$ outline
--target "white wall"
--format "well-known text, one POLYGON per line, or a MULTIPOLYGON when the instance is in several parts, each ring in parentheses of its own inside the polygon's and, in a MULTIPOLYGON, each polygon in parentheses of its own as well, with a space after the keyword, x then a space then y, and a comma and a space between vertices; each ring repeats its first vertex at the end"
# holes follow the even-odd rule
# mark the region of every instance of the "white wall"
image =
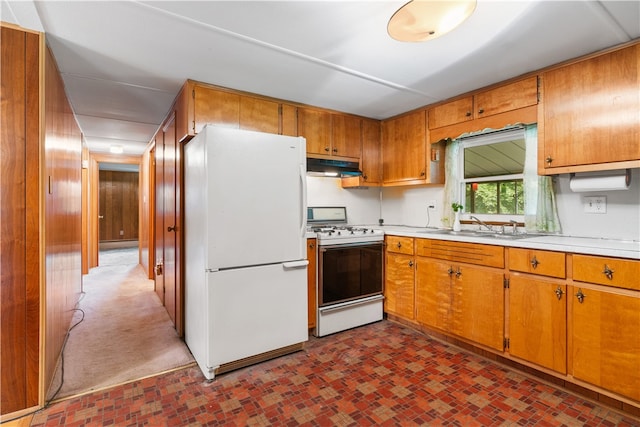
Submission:
MULTIPOLYGON (((308 177, 308 206, 346 206, 350 224, 377 224, 379 218, 383 218, 386 225, 432 226, 441 227, 443 187, 432 187, 424 186, 372 188, 366 189, 342 189, 338 178, 308 177), (436 209, 427 211, 429 200, 436 200, 436 209)), ((634 240, 640 240, 640 169, 633 169, 630 189, 625 191, 574 193, 569 188, 569 175, 560 175, 554 178, 558 210, 563 234, 572 236, 634 240), (607 197, 607 212, 603 214, 591 214, 583 212, 583 196, 603 195, 607 197)))

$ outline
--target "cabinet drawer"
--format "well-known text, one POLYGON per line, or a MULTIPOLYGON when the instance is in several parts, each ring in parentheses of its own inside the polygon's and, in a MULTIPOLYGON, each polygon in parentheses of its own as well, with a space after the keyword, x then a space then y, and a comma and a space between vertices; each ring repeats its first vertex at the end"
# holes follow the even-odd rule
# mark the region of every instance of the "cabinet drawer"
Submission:
POLYGON ((573 280, 636 290, 640 290, 640 261, 595 256, 577 255, 573 255, 573 280))
POLYGON ((509 269, 511 270, 534 274, 553 277, 562 278, 566 278, 565 257, 565 253, 546 251, 515 248, 509 248, 509 269))
POLYGON ((500 268, 504 268, 504 247, 498 246, 452 241, 437 240, 431 239, 417 239, 416 250, 417 255, 457 262, 473 264, 500 268))
POLYGON ((403 254, 412 255, 414 254, 414 239, 410 237, 390 236, 386 236, 386 248, 387 252, 399 253, 403 254))

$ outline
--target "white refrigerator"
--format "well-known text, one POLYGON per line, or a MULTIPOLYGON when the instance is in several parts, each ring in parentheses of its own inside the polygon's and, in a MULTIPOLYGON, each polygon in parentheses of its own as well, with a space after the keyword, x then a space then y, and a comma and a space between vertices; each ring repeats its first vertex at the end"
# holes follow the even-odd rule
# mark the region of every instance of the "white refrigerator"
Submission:
POLYGON ((185 340, 205 376, 210 379, 221 372, 300 349, 308 339, 307 306, 306 214, 306 143, 304 138, 278 135, 206 125, 200 133, 184 146, 185 214, 185 340))

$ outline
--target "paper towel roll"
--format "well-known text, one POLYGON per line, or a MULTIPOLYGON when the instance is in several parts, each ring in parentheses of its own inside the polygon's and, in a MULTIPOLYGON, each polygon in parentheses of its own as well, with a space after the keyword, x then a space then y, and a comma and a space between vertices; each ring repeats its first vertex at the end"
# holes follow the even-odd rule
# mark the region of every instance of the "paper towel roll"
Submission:
POLYGON ((628 190, 630 182, 630 171, 628 171, 624 174, 593 176, 571 176, 570 181, 570 187, 571 191, 576 192, 608 191, 619 190, 628 190))

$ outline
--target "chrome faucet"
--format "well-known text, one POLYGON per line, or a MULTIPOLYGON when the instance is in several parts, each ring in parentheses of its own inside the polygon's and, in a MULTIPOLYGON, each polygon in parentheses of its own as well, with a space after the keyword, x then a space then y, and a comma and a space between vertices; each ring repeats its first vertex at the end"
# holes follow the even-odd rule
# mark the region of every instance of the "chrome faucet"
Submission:
POLYGON ((474 216, 470 216, 470 218, 478 223, 479 223, 481 229, 482 226, 486 227, 489 231, 493 231, 493 230, 492 226, 487 224, 481 220, 474 216))
POLYGON ((511 220, 509 221, 513 228, 512 233, 513 234, 517 234, 517 225, 518 225, 517 221, 513 220, 511 220))

